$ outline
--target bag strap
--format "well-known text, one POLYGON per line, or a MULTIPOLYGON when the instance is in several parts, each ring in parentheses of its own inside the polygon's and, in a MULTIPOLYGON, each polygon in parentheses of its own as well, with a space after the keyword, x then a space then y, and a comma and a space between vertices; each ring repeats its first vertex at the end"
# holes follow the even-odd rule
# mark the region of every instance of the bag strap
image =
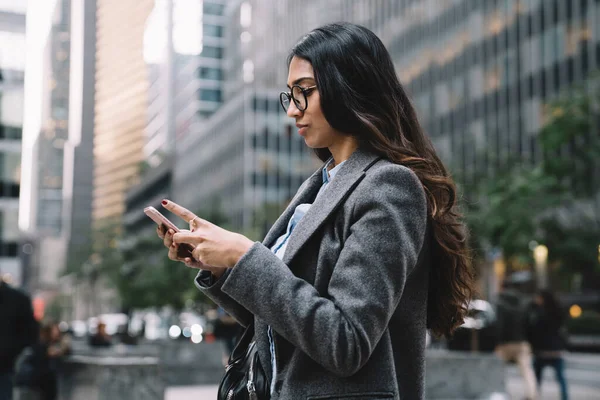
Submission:
POLYGON ((246 352, 253 340, 255 331, 254 328, 254 318, 250 323, 249 323, 240 337, 229 358, 229 363, 239 359, 245 356, 246 352))

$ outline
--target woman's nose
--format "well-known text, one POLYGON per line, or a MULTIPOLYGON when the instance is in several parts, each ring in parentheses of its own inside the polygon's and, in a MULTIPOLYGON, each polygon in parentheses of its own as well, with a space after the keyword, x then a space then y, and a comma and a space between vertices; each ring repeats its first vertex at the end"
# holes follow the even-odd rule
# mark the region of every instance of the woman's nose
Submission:
POLYGON ((293 118, 301 114, 302 112, 297 108, 295 102, 291 100, 287 110, 287 115, 292 118, 293 118))

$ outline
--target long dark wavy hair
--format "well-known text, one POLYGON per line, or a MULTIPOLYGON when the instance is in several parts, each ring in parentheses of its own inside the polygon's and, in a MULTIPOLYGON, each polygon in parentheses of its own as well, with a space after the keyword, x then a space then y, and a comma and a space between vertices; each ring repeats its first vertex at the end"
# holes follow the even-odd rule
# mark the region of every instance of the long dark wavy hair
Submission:
POLYGON ((537 295, 541 297, 543 301, 542 308, 551 322, 555 324, 559 327, 563 324, 566 316, 561 306, 559 301, 555 295, 551 291, 547 290, 540 290, 537 295))
MULTIPOLYGON (((432 333, 437 336, 448 336, 463 323, 469 302, 473 294, 473 275, 467 243, 467 233, 456 205, 456 189, 452 179, 439 158, 429 138, 425 135, 412 105, 396 74, 390 55, 381 40, 367 28, 349 23, 336 23, 323 26, 310 32, 295 45, 288 56, 288 66, 294 56, 307 60, 312 65, 324 115, 330 125, 335 129, 356 138, 360 147, 381 155, 393 162, 410 168, 418 177, 426 194, 428 205, 428 216, 435 244, 429 282, 427 324, 432 333)), ((325 162, 331 155, 327 148, 314 149, 318 157, 325 162)))

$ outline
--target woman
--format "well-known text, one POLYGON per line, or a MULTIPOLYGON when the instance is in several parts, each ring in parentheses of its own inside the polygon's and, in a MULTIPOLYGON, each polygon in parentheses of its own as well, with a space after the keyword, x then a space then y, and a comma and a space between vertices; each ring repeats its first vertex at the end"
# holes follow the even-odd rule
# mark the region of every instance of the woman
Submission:
POLYGON ((158 232, 169 249, 169 257, 203 270, 196 279, 196 286, 245 326, 253 320, 259 357, 270 379, 272 399, 340 398, 373 399, 380 398, 424 399, 425 352, 426 328, 438 335, 448 335, 462 323, 471 292, 471 276, 463 226, 454 207, 456 195, 454 185, 420 126, 414 110, 395 73, 389 54, 375 33, 356 25, 344 23, 323 26, 305 35, 291 51, 288 61, 288 91, 281 94, 282 104, 288 116, 294 119, 307 146, 314 149, 325 165, 307 179, 261 243, 212 225, 167 199, 162 205, 190 223, 190 232, 158 232), (178 257, 178 247, 185 243, 194 245, 193 258, 178 257))
POLYGON ((538 387, 541 387, 543 369, 547 366, 554 368, 556 378, 560 387, 562 400, 568 400, 568 393, 566 380, 564 370, 564 364, 563 353, 566 348, 566 341, 563 329, 565 320, 565 315, 556 298, 550 291, 542 290, 534 298, 532 306, 527 318, 527 333, 534 355, 533 365, 538 387))

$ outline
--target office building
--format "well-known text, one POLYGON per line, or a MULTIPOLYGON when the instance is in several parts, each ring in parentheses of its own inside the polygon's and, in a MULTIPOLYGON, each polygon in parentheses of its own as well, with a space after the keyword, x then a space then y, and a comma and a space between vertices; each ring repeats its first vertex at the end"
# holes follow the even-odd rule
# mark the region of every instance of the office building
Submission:
MULTIPOLYGON (((227 20, 225 36, 224 80, 223 91, 224 104, 191 136, 178 140, 173 193, 174 199, 194 210, 210 214, 216 210, 210 209, 218 204, 219 211, 224 212, 232 229, 239 230, 255 237, 262 235, 286 201, 291 198, 302 181, 317 165, 299 135, 293 134, 293 121, 286 117, 279 103, 279 88, 275 85, 264 84, 273 72, 273 65, 262 75, 255 71, 255 53, 275 49, 270 41, 256 36, 263 34, 272 27, 273 20, 268 18, 263 21, 253 14, 254 2, 233 1, 227 4, 225 12, 227 20)), ((283 58, 279 64, 285 69, 283 58)))
POLYGON ((69 139, 65 146, 63 206, 65 235, 68 239, 68 247, 66 267, 70 269, 77 269, 86 259, 92 246, 91 236, 93 178, 93 151, 95 108, 96 28, 96 0, 72 1, 72 12, 69 87, 69 139))
POLYGON ((18 224, 19 198, 21 179, 21 144, 23 128, 24 98, 24 89, 26 17, 26 2, 19 1, 5 2, 0 3, 0 279, 4 279, 18 286, 22 285, 27 278, 21 267, 18 224))
POLYGON ((147 64, 149 77, 147 123, 145 129, 144 157, 139 178, 127 192, 125 213, 123 223, 128 238, 138 238, 125 243, 127 249, 134 248, 137 240, 155 232, 153 222, 141 212, 144 207, 151 205, 159 209, 161 200, 171 196, 172 173, 174 168, 173 151, 186 136, 195 136, 205 121, 221 105, 222 65, 225 0, 199 1, 179 1, 157 0, 147 21, 144 36, 144 59, 147 64))
POLYGON ((292 123, 278 107, 277 93, 285 87, 287 76, 285 61, 288 51, 301 36, 319 25, 342 20, 362 24, 376 32, 390 51, 400 79, 407 89, 419 113, 422 122, 442 158, 454 170, 464 171, 466 179, 473 179, 475 171, 492 171, 501 166, 513 155, 532 161, 540 159, 536 136, 544 122, 544 105, 561 91, 584 81, 600 62, 600 4, 594 0, 510 0, 504 1, 432 0, 372 1, 368 0, 306 1, 248 1, 229 2, 226 13, 227 19, 224 98, 226 103, 214 117, 222 123, 210 122, 195 139, 182 146, 180 158, 186 160, 175 173, 176 193, 187 204, 201 204, 210 196, 221 198, 226 210, 239 222, 235 226, 247 228, 255 224, 256 210, 270 203, 284 205, 287 197, 295 191, 297 177, 306 176, 314 166, 303 157, 304 144, 287 146, 298 138, 292 123), (190 181, 199 185, 186 191, 190 181), (281 153, 282 148, 290 148, 290 153, 281 153))
POLYGON ((125 194, 128 188, 135 184, 144 156, 145 137, 144 132, 147 120, 148 71, 143 55, 143 43, 145 23, 154 5, 153 0, 126 1, 116 0, 97 0, 96 83, 94 138, 94 184, 92 217, 94 229, 115 225, 119 227, 125 208, 125 194))
MULTIPOLYGON (((71 31, 71 0, 57 0, 50 3, 32 3, 30 10, 32 20, 37 20, 42 28, 28 32, 30 49, 27 71, 28 92, 26 100, 28 105, 26 112, 29 124, 23 150, 23 168, 27 171, 21 194, 21 206, 22 218, 20 224, 24 243, 30 250, 26 256, 30 290, 45 299, 51 299, 59 289, 59 278, 67 267, 69 242, 74 233, 76 246, 85 246, 89 237, 89 203, 91 164, 91 131, 82 132, 81 110, 87 106, 90 112, 89 98, 93 99, 93 92, 84 100, 81 94, 73 99, 75 106, 71 106, 71 91, 77 91, 78 85, 71 87, 71 56, 83 57, 83 48, 71 49, 71 38, 76 37, 75 44, 84 40, 82 30, 71 31), (80 119, 78 124, 73 125, 71 117, 80 119), (71 107, 76 114, 71 116, 71 107)), ((84 77, 79 62, 75 66, 79 77, 84 77)), ((83 2, 76 2, 76 11, 83 6, 83 2)), ((85 21, 77 19, 77 26, 83 26, 85 21)))

